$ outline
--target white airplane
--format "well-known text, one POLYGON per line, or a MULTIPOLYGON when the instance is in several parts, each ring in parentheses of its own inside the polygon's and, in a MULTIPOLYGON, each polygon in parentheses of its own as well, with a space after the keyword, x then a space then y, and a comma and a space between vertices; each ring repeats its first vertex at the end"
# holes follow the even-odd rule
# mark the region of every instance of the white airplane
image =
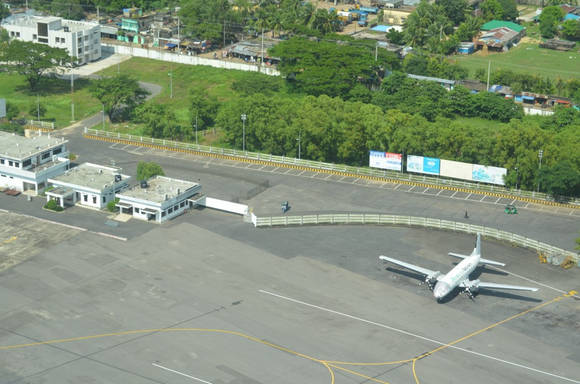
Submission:
POLYGON ((482 282, 478 279, 474 280, 469 280, 469 276, 475 269, 479 265, 485 264, 503 266, 506 264, 482 258, 481 257, 481 245, 480 234, 477 234, 476 245, 470 256, 450 252, 448 255, 464 259, 445 275, 438 271, 434 271, 407 263, 385 256, 379 256, 379 260, 392 263, 419 273, 426 276, 425 282, 433 292, 434 297, 439 301, 445 297, 457 287, 461 288, 463 292, 473 300, 473 294, 477 292, 480 288, 499 289, 532 291, 537 292, 538 288, 482 282))

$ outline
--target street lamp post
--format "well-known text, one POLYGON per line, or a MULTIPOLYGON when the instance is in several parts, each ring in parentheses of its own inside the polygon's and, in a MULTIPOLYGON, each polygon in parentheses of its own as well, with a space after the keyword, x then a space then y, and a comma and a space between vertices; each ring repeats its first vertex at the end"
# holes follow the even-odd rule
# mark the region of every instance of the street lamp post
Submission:
POLYGON ((197 132, 198 124, 198 114, 196 111, 195 126, 195 137, 196 145, 198 145, 198 136, 197 132))
POLYGON ((516 183, 515 188, 517 191, 518 187, 519 176, 518 171, 518 167, 515 167, 516 175, 516 183))
MULTIPOLYGON (((543 151, 541 148, 538 152, 539 162, 539 170, 541 170, 542 159, 543 155, 543 151)), ((537 191, 539 192, 540 186, 540 180, 538 176, 538 187, 537 191)))
POLYGON ((241 119, 243 123, 243 150, 245 153, 245 122, 247 118, 247 116, 245 113, 241 115, 241 119))
POLYGON ((299 131, 299 135, 297 139, 296 139, 298 142, 298 158, 300 161, 301 157, 301 131, 299 131))
POLYGON ((172 67, 171 65, 171 70, 169 74, 168 75, 170 78, 170 97, 172 100, 173 96, 173 91, 172 82, 173 76, 172 71, 172 67))
POLYGON ((104 104, 102 104, 102 129, 105 130, 105 115, 104 104))

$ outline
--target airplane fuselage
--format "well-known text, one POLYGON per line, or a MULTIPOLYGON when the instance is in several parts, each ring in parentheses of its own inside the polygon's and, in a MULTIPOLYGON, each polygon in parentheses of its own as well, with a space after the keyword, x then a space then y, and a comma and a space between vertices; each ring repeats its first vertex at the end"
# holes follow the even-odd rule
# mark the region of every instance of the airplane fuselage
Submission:
POLYGON ((438 300, 440 300, 447 295, 463 282, 469 279, 470 274, 473 272, 478 265, 480 260, 480 255, 474 251, 472 255, 464 259, 451 270, 437 281, 433 290, 434 297, 438 300))

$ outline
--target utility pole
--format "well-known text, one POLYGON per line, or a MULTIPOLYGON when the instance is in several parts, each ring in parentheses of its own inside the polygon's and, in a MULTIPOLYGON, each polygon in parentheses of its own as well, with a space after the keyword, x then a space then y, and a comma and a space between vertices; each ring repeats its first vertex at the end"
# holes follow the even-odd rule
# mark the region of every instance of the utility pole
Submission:
POLYGON ((261 45, 261 60, 260 65, 262 66, 264 62, 264 28, 262 27, 261 45))
POLYGON ((490 83, 490 72, 491 64, 491 60, 488 61, 488 65, 487 82, 487 91, 489 91, 490 83))
POLYGON ((198 144, 198 133, 197 135, 198 127, 198 114, 196 110, 195 127, 195 141, 197 146, 198 144))
POLYGON ((245 122, 247 118, 247 116, 245 113, 241 115, 241 117, 243 124, 243 150, 245 153, 245 122))
POLYGON ((170 78, 170 97, 172 100, 173 96, 173 92, 172 81, 173 76, 172 71, 172 64, 171 64, 169 76, 170 78))
POLYGON ((518 171, 518 167, 515 167, 516 175, 516 183, 515 188, 517 191, 518 187, 519 176, 518 171))
POLYGON ((297 139, 296 139, 298 142, 298 158, 300 161, 301 157, 301 130, 299 130, 299 135, 297 139))
POLYGON ((102 104, 102 129, 105 130, 105 115, 104 104, 102 104))
POLYGON ((75 120, 74 98, 74 75, 73 58, 71 55, 71 69, 70 73, 71 85, 71 121, 74 122, 75 120))
MULTIPOLYGON (((539 172, 541 169, 542 159, 543 155, 543 151, 541 148, 538 152, 539 162, 539 172)), ((538 176, 538 183, 537 192, 539 192, 540 186, 540 179, 538 176)))

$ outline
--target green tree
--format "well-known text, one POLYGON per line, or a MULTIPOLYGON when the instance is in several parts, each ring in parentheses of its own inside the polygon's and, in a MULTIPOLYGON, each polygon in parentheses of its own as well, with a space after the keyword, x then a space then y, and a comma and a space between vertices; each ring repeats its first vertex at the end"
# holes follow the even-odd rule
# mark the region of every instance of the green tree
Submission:
POLYGON ((35 118, 44 117, 46 114, 47 110, 44 104, 38 103, 40 104, 35 103, 31 105, 30 106, 28 112, 30 116, 32 116, 35 118))
POLYGON ((541 14, 539 18, 540 28, 540 32, 543 37, 547 38, 551 38, 555 36, 558 32, 558 26, 560 21, 564 15, 564 11, 558 6, 548 6, 543 9, 541 14))
POLYGON ((75 20, 80 20, 84 18, 84 11, 82 6, 79 0, 53 0, 51 4, 51 9, 52 13, 65 18, 75 20))
POLYGON ((458 25, 466 19, 466 15, 469 14, 469 8, 467 0, 436 0, 435 3, 443 8, 443 10, 447 17, 452 21, 454 25, 458 25))
POLYGON ((113 77, 102 78, 93 82, 89 89, 90 93, 104 105, 104 109, 111 121, 120 116, 122 111, 132 111, 138 105, 144 101, 149 92, 141 88, 137 80, 125 74, 121 74, 113 77))
POLYGON ((151 137, 158 138, 165 138, 173 140, 180 140, 184 139, 182 130, 178 123, 174 112, 168 105, 149 103, 140 104, 135 110, 134 117, 135 122, 144 124, 144 134, 151 137))
POLYGON ((504 16, 502 4, 497 0, 484 0, 480 7, 482 11, 484 20, 487 21, 496 19, 497 20, 502 20, 504 16))
POLYGON ((17 105, 7 100, 6 105, 6 119, 9 121, 15 119, 20 113, 19 109, 17 105))
POLYGON ((58 71, 61 64, 70 62, 70 58, 66 50, 59 48, 54 48, 44 44, 39 44, 17 40, 13 40, 1 46, 0 55, 0 62, 7 63, 3 66, 8 72, 17 73, 25 77, 31 90, 36 90, 43 76, 49 73, 58 71))
POLYGON ((137 180, 146 180, 155 176, 165 176, 164 172, 162 168, 159 164, 152 162, 139 162, 137 166, 137 180))
POLYGON ((580 40, 580 20, 567 20, 561 24, 562 28, 562 34, 565 39, 576 41, 580 40))
POLYGON ((502 16, 503 20, 515 21, 519 15, 519 13, 517 10, 516 0, 498 0, 502 7, 502 16))
POLYGON ((398 31, 393 28, 391 28, 386 34, 387 39, 393 44, 397 44, 400 45, 404 44, 404 33, 398 31))
POLYGON ((0 21, 9 16, 10 16, 10 11, 6 4, 4 3, 0 3, 0 21))
POLYGON ((443 7, 436 4, 431 4, 426 0, 422 0, 417 7, 408 17, 404 24, 403 28, 405 36, 405 40, 411 45, 415 47, 422 47, 426 45, 429 40, 431 51, 435 52, 437 44, 445 39, 447 34, 453 32, 453 25, 445 13, 443 7))
POLYGON ((217 100, 215 97, 211 97, 206 91, 202 89, 192 90, 190 95, 190 106, 189 111, 190 123, 192 130, 196 129, 196 123, 197 125, 197 130, 205 130, 214 125, 215 120, 218 110, 219 105, 217 100))
POLYGON ((475 36, 479 33, 482 23, 482 19, 476 17, 468 16, 465 21, 460 24, 455 33, 459 41, 472 41, 474 36, 475 36))
POLYGON ((181 5, 180 17, 186 31, 195 38, 200 39, 208 39, 215 43, 223 43, 225 33, 225 40, 229 41, 234 39, 233 30, 231 27, 226 28, 225 24, 229 21, 230 23, 238 17, 232 12, 231 3, 227 0, 214 0, 210 1, 202 0, 184 0, 181 5))
POLYGON ((569 160, 563 160, 550 167, 544 167, 539 171, 538 180, 542 190, 557 198, 564 196, 580 196, 580 173, 569 160))

